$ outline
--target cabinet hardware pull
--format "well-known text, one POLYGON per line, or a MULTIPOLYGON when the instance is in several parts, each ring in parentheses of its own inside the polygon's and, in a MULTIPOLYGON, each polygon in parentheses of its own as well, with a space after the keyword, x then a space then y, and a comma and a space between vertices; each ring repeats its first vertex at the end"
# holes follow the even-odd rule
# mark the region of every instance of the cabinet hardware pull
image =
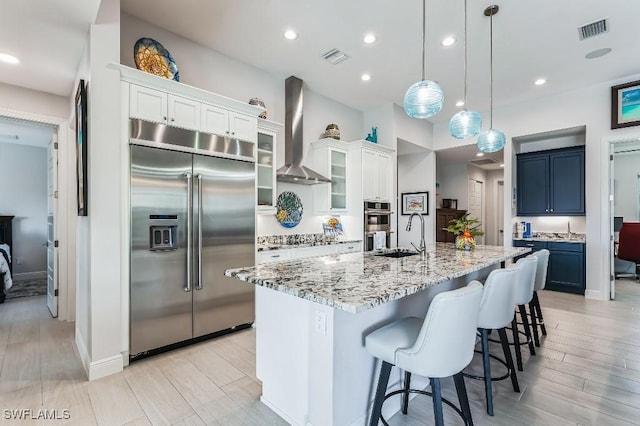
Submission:
POLYGON ((174 122, 175 120, 175 118, 171 118, 171 121, 174 122))
POLYGON ((553 210, 555 209, 550 209, 551 212, 555 211, 553 210))
POLYGON ((270 257, 274 258, 278 258, 281 256, 279 255, 273 255, 270 257))
POLYGON ((167 119, 167 117, 165 116, 163 116, 163 121, 166 121, 167 119))
POLYGON ((202 290, 202 242, 203 238, 202 233, 202 218, 203 214, 202 199, 202 175, 198 174, 196 178, 198 182, 198 281, 195 286, 197 290, 202 290))
POLYGON ((355 247, 353 246, 349 246, 348 249, 352 249, 355 247))
POLYGON ((187 181, 187 202, 188 206, 187 221, 187 282, 184 288, 184 292, 191 292, 192 268, 192 217, 193 213, 192 200, 193 195, 192 176, 191 172, 186 172, 185 177, 187 181))
POLYGON ((531 244, 526 244, 527 247, 534 247, 534 244, 530 243, 531 244))

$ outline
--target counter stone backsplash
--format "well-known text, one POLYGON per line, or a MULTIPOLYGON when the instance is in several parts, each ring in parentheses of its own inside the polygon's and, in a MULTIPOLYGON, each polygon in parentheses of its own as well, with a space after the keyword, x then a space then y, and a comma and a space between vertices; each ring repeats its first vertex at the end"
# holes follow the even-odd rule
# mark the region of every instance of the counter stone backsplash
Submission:
POLYGON ((257 245, 294 245, 307 244, 311 245, 337 241, 336 237, 325 237, 323 233, 316 233, 314 234, 301 234, 277 235, 257 236, 257 245))
MULTIPOLYGON (((569 240, 586 242, 586 235, 582 233, 571 233, 569 237, 565 231, 565 233, 559 232, 534 232, 531 238, 526 238, 526 239, 541 240, 552 240, 565 241, 569 240)), ((525 239, 520 236, 515 239, 525 239)))

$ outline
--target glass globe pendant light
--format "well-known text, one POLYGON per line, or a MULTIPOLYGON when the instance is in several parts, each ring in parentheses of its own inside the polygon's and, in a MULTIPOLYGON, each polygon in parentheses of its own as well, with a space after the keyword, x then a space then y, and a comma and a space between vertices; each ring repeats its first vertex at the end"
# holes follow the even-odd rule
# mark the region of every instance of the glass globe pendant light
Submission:
POLYGON ((456 139, 465 139, 476 136, 478 135, 482 127, 482 120, 480 114, 474 111, 470 111, 466 108, 467 102, 467 0, 465 0, 464 5, 464 88, 463 99, 465 108, 452 116, 449 122, 449 127, 450 135, 456 139))
POLYGON ((501 131, 493 128, 492 121, 492 97, 493 75, 493 16, 498 13, 499 9, 497 5, 488 6, 484 11, 484 15, 490 17, 490 129, 481 133, 478 138, 477 143, 478 150, 485 153, 489 153, 496 152, 504 148, 506 144, 506 139, 505 134, 501 131))
POLYGON ((404 99, 404 109, 407 115, 413 118, 421 119, 425 119, 435 115, 440 112, 444 103, 444 93, 439 83, 425 79, 425 53, 426 47, 425 43, 426 21, 426 0, 423 0, 423 8, 422 57, 422 80, 410 86, 406 92, 404 99))

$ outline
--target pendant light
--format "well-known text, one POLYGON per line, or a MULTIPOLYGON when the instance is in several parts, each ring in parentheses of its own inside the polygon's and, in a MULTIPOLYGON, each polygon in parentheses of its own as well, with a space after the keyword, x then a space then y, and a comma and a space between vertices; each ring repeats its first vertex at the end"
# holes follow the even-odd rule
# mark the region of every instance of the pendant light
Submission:
POLYGON ((465 0, 464 3, 464 88, 463 95, 464 109, 453 115, 449 122, 449 127, 450 135, 456 139, 465 139, 476 136, 479 134, 482 127, 482 120, 480 114, 474 111, 469 111, 466 106, 467 104, 467 0, 465 0))
POLYGON ((404 100, 404 109, 407 115, 414 118, 421 119, 425 119, 435 115, 441 111, 444 101, 444 93, 439 83, 429 80, 425 80, 425 56, 426 44, 425 40, 426 24, 426 0, 423 0, 423 11, 422 15, 423 19, 422 46, 422 80, 410 86, 405 95, 404 100))
POLYGON ((505 134, 501 131, 493 128, 492 119, 492 103, 493 69, 493 16, 498 13, 499 9, 497 5, 488 6, 484 11, 484 15, 490 17, 490 129, 481 133, 478 138, 477 145, 479 151, 487 153, 496 152, 504 148, 506 141, 505 134))

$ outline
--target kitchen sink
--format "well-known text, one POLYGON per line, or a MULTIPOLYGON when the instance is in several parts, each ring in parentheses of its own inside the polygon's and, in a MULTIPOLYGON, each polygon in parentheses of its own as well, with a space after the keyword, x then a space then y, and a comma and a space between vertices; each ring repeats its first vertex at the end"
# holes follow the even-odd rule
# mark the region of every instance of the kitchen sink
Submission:
POLYGON ((376 256, 381 256, 385 257, 398 258, 416 255, 418 254, 417 252, 401 251, 393 251, 389 252, 376 254, 376 256))

